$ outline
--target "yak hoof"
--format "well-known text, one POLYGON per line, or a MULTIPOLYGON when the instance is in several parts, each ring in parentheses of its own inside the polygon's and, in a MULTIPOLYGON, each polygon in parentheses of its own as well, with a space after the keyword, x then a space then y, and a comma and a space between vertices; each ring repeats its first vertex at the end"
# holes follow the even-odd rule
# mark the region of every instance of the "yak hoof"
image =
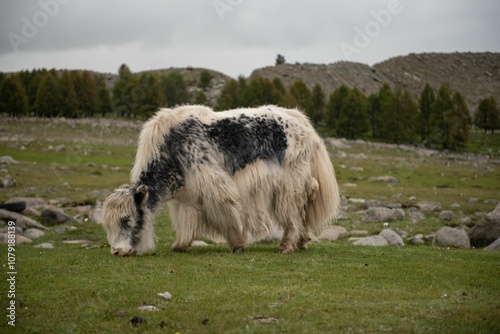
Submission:
POLYGON ((179 248, 175 247, 172 249, 174 253, 183 253, 187 250, 183 248, 179 248))
POLYGON ((244 248, 240 246, 237 247, 233 249, 233 254, 240 254, 244 252, 244 248))
POLYGON ((281 246, 280 249, 280 253, 285 254, 293 253, 294 250, 292 246, 288 245, 289 246, 281 246))

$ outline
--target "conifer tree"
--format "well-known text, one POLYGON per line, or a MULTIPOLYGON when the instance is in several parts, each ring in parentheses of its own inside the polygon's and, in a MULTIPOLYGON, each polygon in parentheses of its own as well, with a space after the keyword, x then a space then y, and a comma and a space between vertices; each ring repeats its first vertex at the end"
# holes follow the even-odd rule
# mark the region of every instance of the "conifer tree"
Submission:
POLYGON ((9 116, 14 117, 20 117, 26 115, 28 112, 28 100, 26 92, 20 79, 18 75, 14 74, 2 81, 0 88, 0 112, 6 112, 9 116))
POLYGON ((233 79, 231 79, 226 82, 218 98, 216 103, 215 110, 220 111, 237 108, 241 106, 240 103, 240 97, 241 91, 240 86, 240 82, 233 79))
POLYGON ((98 109, 98 99, 97 101, 98 93, 96 81, 93 74, 89 71, 83 71, 81 75, 82 83, 81 89, 79 93, 80 95, 80 105, 85 117, 93 117, 98 109))
POLYGON ((291 85, 289 90, 291 94, 296 100, 300 109, 306 112, 306 114, 309 114, 309 107, 311 96, 311 92, 303 81, 299 79, 300 80, 297 80, 291 85))
POLYGON ((104 77, 100 76, 96 78, 97 86, 97 112, 102 115, 101 116, 105 117, 104 116, 112 111, 112 106, 111 99, 109 91, 106 86, 105 82, 104 77))
POLYGON ((340 115, 340 111, 345 100, 350 91, 348 87, 342 84, 341 86, 336 89, 330 94, 328 102, 326 106, 326 114, 325 119, 328 127, 332 129, 336 129, 338 121, 340 115))
POLYGON ((368 119, 371 135, 374 138, 381 138, 380 132, 382 128, 382 121, 380 111, 380 104, 379 97, 377 93, 373 93, 368 96, 367 101, 367 109, 368 119))
POLYGON ((213 77, 211 73, 207 70, 203 70, 200 74, 198 85, 199 88, 203 89, 203 91, 206 91, 211 85, 213 77))
POLYGON ((325 95, 322 88, 318 83, 313 88, 310 101, 309 110, 308 116, 309 116, 314 125, 317 125, 324 120, 325 99, 325 95))
POLYGON ((162 97, 160 81, 157 76, 151 73, 143 73, 139 79, 139 83, 132 91, 132 96, 136 106, 137 106, 134 110, 134 116, 144 119, 150 117, 153 113, 157 111, 159 107, 163 105, 163 99, 162 97))
POLYGON ((433 129, 434 126, 431 121, 432 109, 435 98, 434 91, 429 84, 426 84, 420 96, 419 103, 418 129, 420 137, 421 142, 425 142, 430 134, 435 131, 433 129))
POLYGON ((431 123, 435 125, 433 134, 431 136, 433 142, 441 146, 442 149, 449 149, 452 142, 451 133, 450 119, 453 109, 453 105, 450 90, 448 84, 442 84, 440 87, 432 107, 431 123))
POLYGON ((367 103, 366 98, 363 93, 356 88, 350 90, 343 102, 342 103, 338 117, 337 128, 337 135, 351 139, 359 138, 365 134, 368 129, 367 118, 367 103))
POLYGON ((266 78, 260 77, 251 78, 242 90, 242 95, 240 95, 240 100, 241 106, 248 107, 257 107, 262 105, 271 104, 277 104, 280 98, 278 92, 275 88, 273 84, 266 78))
POLYGON ((164 103, 167 107, 173 107, 184 104, 188 102, 190 97, 183 77, 180 73, 176 72, 172 72, 165 76, 162 76, 160 80, 161 85, 161 89, 163 97, 164 103))
POLYGON ((378 95, 379 99, 380 117, 381 118, 380 137, 381 139, 392 140, 391 129, 392 125, 388 120, 393 116, 395 107, 394 102, 395 98, 391 88, 388 84, 384 84, 380 89, 378 95))
POLYGON ((62 115, 65 117, 77 117, 80 103, 76 90, 75 86, 74 77, 70 71, 64 71, 59 82, 59 90, 61 95, 62 105, 62 115))
POLYGON ((474 116, 474 124, 485 132, 489 131, 492 133, 496 130, 500 129, 500 111, 494 98, 495 97, 490 96, 489 98, 482 99, 479 104, 477 108, 476 112, 474 116))
POLYGON ((468 107, 466 102, 464 98, 459 92, 455 92, 452 99, 453 108, 451 116, 449 120, 451 124, 450 125, 450 145, 452 149, 459 150, 465 147, 469 137, 470 127, 471 123, 471 119, 468 107))
POLYGON ((122 116, 131 116, 132 112, 136 107, 135 103, 132 97, 132 91, 135 87, 137 82, 135 76, 131 72, 129 68, 126 64, 122 64, 118 71, 118 79, 115 84, 113 90, 112 99, 114 107, 118 114, 122 116))
POLYGON ((57 94, 58 92, 57 81, 53 74, 48 72, 44 74, 43 73, 40 83, 37 88, 36 99, 35 103, 36 115, 44 117, 51 117, 58 116, 56 112, 58 105, 58 98, 57 94))

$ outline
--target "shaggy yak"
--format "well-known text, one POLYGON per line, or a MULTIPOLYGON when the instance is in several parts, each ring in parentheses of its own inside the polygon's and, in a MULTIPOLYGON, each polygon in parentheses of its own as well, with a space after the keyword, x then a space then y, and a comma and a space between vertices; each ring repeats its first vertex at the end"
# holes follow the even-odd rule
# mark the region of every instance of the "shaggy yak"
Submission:
POLYGON ((124 256, 136 254, 141 255, 154 252, 153 216, 163 199, 168 201, 169 211, 177 234, 173 251, 185 251, 196 236, 218 235, 225 238, 233 253, 243 252, 247 236, 262 236, 274 226, 280 226, 284 231, 280 249, 282 253, 292 252, 297 248, 305 249, 310 238, 309 233, 318 233, 335 217, 339 207, 339 194, 333 167, 323 142, 311 125, 307 117, 298 110, 267 106, 251 109, 239 109, 217 112, 202 106, 184 106, 174 109, 161 109, 144 125, 139 137, 135 163, 131 172, 131 186, 117 189, 104 201, 103 210, 104 225, 112 254, 124 256))

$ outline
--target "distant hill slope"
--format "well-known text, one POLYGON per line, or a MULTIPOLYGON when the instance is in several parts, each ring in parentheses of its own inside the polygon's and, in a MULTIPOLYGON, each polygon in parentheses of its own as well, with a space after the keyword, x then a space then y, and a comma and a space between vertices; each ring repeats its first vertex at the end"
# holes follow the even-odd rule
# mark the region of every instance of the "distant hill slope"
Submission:
POLYGON ((460 91, 465 97, 472 110, 476 108, 478 101, 483 98, 492 95, 500 102, 500 53, 423 53, 397 57, 376 64, 372 67, 365 64, 350 62, 339 62, 331 64, 286 64, 261 68, 254 70, 250 77, 265 77, 270 79, 279 78, 287 87, 296 80, 302 79, 310 89, 319 82, 327 96, 334 90, 342 84, 352 87, 357 87, 366 94, 378 91, 383 84, 387 83, 392 86, 399 85, 408 90, 414 98, 418 98, 426 83, 437 89, 443 83, 449 83, 452 89, 460 91))
POLYGON ((373 66, 376 70, 386 77, 394 84, 399 84, 414 95, 420 93, 427 82, 436 89, 444 82, 448 83, 453 90, 460 91, 466 98, 470 106, 475 108, 479 100, 490 95, 494 96, 496 100, 500 102, 500 53, 426 53, 424 54, 411 54, 407 56, 396 57, 377 64, 373 66))
POLYGON ((153 72, 162 75, 167 75, 173 72, 177 72, 182 75, 188 90, 193 100, 196 95, 201 91, 203 91, 210 105, 215 105, 218 98, 226 82, 232 78, 220 72, 211 69, 187 67, 185 68, 178 68, 170 67, 172 68, 138 72, 140 73, 153 72), (200 76, 203 71, 207 71, 211 74, 212 78, 210 86, 204 91, 198 85, 200 76))
MULTIPOLYGON (((466 98, 472 113, 475 109, 479 100, 492 95, 500 105, 500 53, 488 53, 426 53, 395 57, 371 66, 360 63, 342 61, 330 64, 313 64, 309 63, 297 64, 285 64, 260 68, 253 71, 250 77, 264 77, 270 79, 279 78, 287 88, 296 80, 302 79, 310 89, 317 83, 321 85, 327 96, 342 84, 352 87, 357 87, 367 95, 379 90, 383 84, 387 83, 392 86, 399 85, 408 90, 414 98, 418 99, 426 83, 428 83, 437 90, 442 83, 449 83, 452 89, 460 91, 466 98)), ((210 105, 214 105, 225 83, 232 78, 220 72, 208 69, 187 67, 188 68, 173 68, 144 71, 165 74, 176 71, 182 75, 193 98, 202 89, 197 86, 200 75, 203 70, 208 70, 213 77, 211 86, 204 92, 210 105)), ((116 74, 105 73, 107 87, 112 89, 117 78, 116 74)))

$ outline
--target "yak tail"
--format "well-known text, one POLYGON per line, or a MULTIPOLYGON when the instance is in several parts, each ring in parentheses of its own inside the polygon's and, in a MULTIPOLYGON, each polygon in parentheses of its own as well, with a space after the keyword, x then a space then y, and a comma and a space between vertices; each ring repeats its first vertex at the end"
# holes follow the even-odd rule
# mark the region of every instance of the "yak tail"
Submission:
POLYGON ((340 196, 333 166, 325 146, 322 140, 313 154, 312 165, 312 179, 309 185, 310 194, 306 209, 306 228, 312 233, 317 234, 321 232, 330 222, 336 218, 340 207, 340 196))

